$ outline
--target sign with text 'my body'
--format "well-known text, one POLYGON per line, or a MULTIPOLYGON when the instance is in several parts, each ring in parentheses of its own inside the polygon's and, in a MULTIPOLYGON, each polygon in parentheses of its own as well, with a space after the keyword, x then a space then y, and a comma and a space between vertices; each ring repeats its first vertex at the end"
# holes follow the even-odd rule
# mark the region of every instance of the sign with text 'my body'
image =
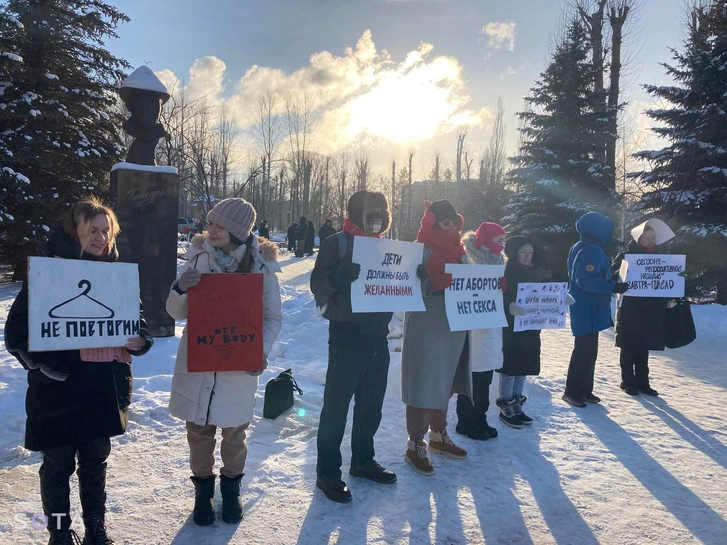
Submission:
POLYGON ((374 312, 425 311, 425 307, 422 296, 421 282, 416 273, 417 268, 423 261, 423 244, 368 237, 356 236, 353 243, 352 261, 361 265, 360 277, 351 284, 351 304, 353 313, 374 312))
POLYGON ((517 287, 516 304, 527 309, 528 314, 524 316, 516 316, 514 322, 514 332, 530 330, 555 329, 566 328, 566 307, 567 283, 552 283, 519 283, 517 287))
POLYGON ((29 322, 29 351, 50 351, 124 346, 129 338, 140 335, 139 279, 137 264, 95 262, 83 260, 31 257, 28 262, 29 322))
POLYGON ((636 297, 683 297, 685 293, 685 278, 679 274, 685 272, 686 260, 686 255, 652 254, 626 254, 621 266, 620 275, 628 284, 629 289, 625 292, 623 296, 636 297))
POLYGON ((450 331, 458 331, 484 329, 508 326, 503 307, 502 278, 504 274, 504 265, 471 265, 447 264, 444 271, 453 275, 453 283, 445 292, 445 304, 450 331))
POLYGON ((187 334, 188 356, 188 372, 241 371, 263 371, 263 274, 216 273, 203 275, 199 284, 187 291, 188 303, 187 334))

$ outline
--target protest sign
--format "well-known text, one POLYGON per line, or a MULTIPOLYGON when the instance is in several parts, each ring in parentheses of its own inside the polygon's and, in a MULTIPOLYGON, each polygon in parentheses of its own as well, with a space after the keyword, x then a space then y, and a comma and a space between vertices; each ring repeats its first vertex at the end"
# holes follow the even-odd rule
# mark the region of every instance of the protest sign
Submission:
POLYGON ((236 371, 263 371, 263 274, 240 274, 218 273, 203 275, 199 284, 189 289, 187 293, 188 301, 187 335, 188 353, 187 362, 189 372, 236 371))
POLYGON ((517 287, 516 304, 526 309, 529 313, 524 316, 516 316, 514 322, 514 332, 530 330, 557 329, 566 328, 566 307, 567 283, 554 283, 519 283, 517 287))
POLYGON ((450 331, 457 331, 483 329, 508 326, 503 307, 502 278, 504 274, 504 265, 469 265, 447 264, 444 271, 453 275, 453 283, 445 292, 445 304, 450 331))
POLYGON ((628 283, 628 290, 622 295, 630 297, 662 297, 666 298, 683 297, 685 292, 685 278, 679 274, 685 272, 686 260, 686 255, 652 254, 625 254, 620 271, 621 279, 628 283))
POLYGON ((95 262, 83 260, 31 257, 28 261, 29 327, 29 351, 46 351, 125 346, 129 337, 140 336, 139 276, 137 264, 95 262))
POLYGON ((419 243, 355 236, 353 243, 352 261, 361 265, 360 277, 351 284, 351 305, 353 313, 374 312, 425 311, 425 307, 422 296, 421 282, 416 273, 417 267, 423 262, 423 245, 419 243))

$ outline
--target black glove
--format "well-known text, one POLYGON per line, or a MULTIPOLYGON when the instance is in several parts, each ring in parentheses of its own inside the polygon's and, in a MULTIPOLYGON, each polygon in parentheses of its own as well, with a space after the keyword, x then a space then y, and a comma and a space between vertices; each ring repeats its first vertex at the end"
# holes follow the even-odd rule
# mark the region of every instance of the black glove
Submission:
POLYGON ((361 268, 360 264, 354 263, 343 263, 329 273, 329 281, 333 287, 339 290, 347 289, 351 283, 358 279, 361 268))
POLYGON ((628 283, 624 282, 617 282, 615 285, 614 289, 615 293, 620 294, 622 294, 628 290, 628 283))
POLYGON ((418 278, 422 281, 423 281, 427 280, 427 276, 426 267, 424 264, 420 264, 417 268, 416 273, 418 278))

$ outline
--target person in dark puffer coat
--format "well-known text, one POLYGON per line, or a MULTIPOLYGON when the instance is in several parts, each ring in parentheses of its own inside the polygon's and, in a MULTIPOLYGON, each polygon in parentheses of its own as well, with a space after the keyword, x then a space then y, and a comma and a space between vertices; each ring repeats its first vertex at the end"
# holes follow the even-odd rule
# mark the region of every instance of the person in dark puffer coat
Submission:
POLYGON ((513 428, 521 428, 532 423, 532 419, 521 410, 527 398, 523 394, 523 389, 527 375, 540 375, 540 330, 514 331, 515 316, 521 316, 527 313, 525 309, 516 304, 518 285, 522 283, 535 283, 544 282, 546 276, 540 264, 540 251, 531 239, 521 236, 514 236, 507 240, 505 247, 506 262, 505 269, 506 289, 503 300, 508 326, 503 329, 503 366, 499 371, 499 397, 496 404, 501 408, 500 421, 513 428))
MULTIPOLYGON (((129 338, 124 348, 107 348, 42 352, 28 352, 28 289, 25 283, 10 309, 5 329, 6 349, 19 360, 28 371, 25 443, 27 449, 41 452, 43 459, 39 474, 43 510, 48 519, 49 545, 63 545, 75 543, 78 538, 71 528, 69 478, 75 470, 77 456, 79 488, 85 528, 84 545, 107 545, 112 543, 105 529, 106 461, 111 449, 110 437, 123 434, 126 428, 132 391, 131 355, 143 356, 154 344, 140 310, 141 336, 129 338)), ((115 214, 94 197, 80 202, 71 209, 62 227, 53 232, 48 242, 46 256, 93 261, 114 262, 118 257, 114 241, 119 229, 115 214)))
MULTIPOLYGON (((620 349, 621 389, 631 396, 641 393, 652 396, 658 396, 658 392, 650 386, 648 361, 650 350, 661 351, 665 350, 666 328, 666 311, 670 299, 658 297, 624 297, 616 314, 615 343, 620 349)), ((626 250, 618 255, 613 266, 613 271, 617 273, 626 254, 651 254, 657 251, 658 246, 655 231, 648 225, 648 221, 632 230, 632 234, 638 232, 638 239, 632 239, 626 250)))

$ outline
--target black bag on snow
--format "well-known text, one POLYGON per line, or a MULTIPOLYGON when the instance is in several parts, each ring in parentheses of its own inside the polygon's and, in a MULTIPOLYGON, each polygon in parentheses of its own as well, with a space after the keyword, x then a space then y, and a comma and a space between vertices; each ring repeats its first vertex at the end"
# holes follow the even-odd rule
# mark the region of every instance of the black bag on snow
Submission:
POLYGON ((675 307, 667 308, 666 317, 665 346, 672 349, 679 348, 688 345, 696 339, 696 331, 691 310, 691 304, 685 299, 678 299, 675 307))
POLYGON ((263 415, 265 418, 274 419, 288 409, 293 406, 294 401, 293 394, 294 388, 301 396, 304 392, 298 386, 292 374, 292 370, 289 369, 280 373, 277 377, 270 380, 266 385, 265 392, 263 415))

